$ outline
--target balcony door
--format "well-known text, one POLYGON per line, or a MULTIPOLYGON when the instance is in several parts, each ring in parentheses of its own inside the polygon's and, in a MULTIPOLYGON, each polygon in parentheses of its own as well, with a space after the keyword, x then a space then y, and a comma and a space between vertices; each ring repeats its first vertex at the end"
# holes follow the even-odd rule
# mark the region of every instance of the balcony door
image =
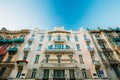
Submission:
POLYGON ((54 70, 54 76, 53 80, 65 80, 65 70, 54 70))

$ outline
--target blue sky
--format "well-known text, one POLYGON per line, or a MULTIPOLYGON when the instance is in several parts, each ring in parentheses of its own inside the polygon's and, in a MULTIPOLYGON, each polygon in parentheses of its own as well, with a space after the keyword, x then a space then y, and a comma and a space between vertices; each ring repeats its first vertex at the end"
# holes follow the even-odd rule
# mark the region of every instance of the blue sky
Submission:
POLYGON ((0 0, 0 28, 5 27, 11 30, 26 28, 27 29, 32 29, 36 27, 41 28, 39 29, 44 29, 49 30, 47 29, 52 29, 56 26, 64 26, 66 30, 67 29, 71 29, 76 30, 82 27, 86 29, 87 27, 92 29, 97 27, 98 26, 102 28, 107 28, 108 26, 113 27, 119 26, 120 28, 120 0, 18 0, 0 0))

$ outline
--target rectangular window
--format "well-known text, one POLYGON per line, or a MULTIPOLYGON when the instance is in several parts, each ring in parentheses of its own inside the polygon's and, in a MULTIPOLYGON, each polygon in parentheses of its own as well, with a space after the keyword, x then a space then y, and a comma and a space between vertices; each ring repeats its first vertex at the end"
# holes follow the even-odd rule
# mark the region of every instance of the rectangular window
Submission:
POLYGON ((36 54, 35 63, 38 63, 39 61, 39 57, 41 56, 37 55, 36 54))
POLYGON ((18 72, 16 76, 16 78, 20 78, 22 71, 23 70, 18 70, 18 72))
POLYGON ((0 71, 0 77, 1 79, 6 69, 4 66, 0 71))
POLYGON ((95 34, 95 37, 98 39, 100 39, 100 36, 97 34, 95 34))
POLYGON ((49 78, 49 69, 44 69, 44 78, 49 78))
POLYGON ((42 45, 43 44, 39 44, 38 49, 38 51, 41 51, 42 45))
POLYGON ((105 48, 105 47, 104 43, 98 43, 100 47, 101 48, 105 48))
POLYGON ((83 60, 83 59, 82 55, 79 55, 79 57, 80 63, 84 63, 83 60))
POLYGON ((64 70, 54 70, 54 78, 64 78, 65 72, 64 70))
POLYGON ((77 50, 80 51, 80 45, 78 44, 76 44, 77 50))
POLYGON ((35 35, 32 35, 32 39, 34 40, 35 35))
POLYGON ((60 63, 61 62, 60 57, 61 59, 61 55, 57 55, 58 59, 58 63, 60 63))
POLYGON ((75 77, 74 73, 74 69, 69 69, 69 74, 70 78, 74 79, 75 77))
POLYGON ((73 55, 68 55, 70 59, 70 62, 72 62, 72 59, 73 55))
POLYGON ((23 60, 26 60, 28 55, 29 54, 24 54, 23 60))
POLYGON ((45 58, 46 56, 46 63, 48 63, 50 55, 46 55, 45 58))
POLYGON ((31 78, 35 78, 36 73, 36 69, 33 69, 32 72, 31 78))
POLYGON ((91 56, 92 61, 95 61, 95 58, 93 53, 91 56))
POLYGON ((40 39, 40 41, 43 41, 44 40, 44 36, 41 36, 40 39))
POLYGON ((51 35, 49 36, 48 37, 48 41, 51 41, 52 37, 51 35))
POLYGON ((70 42, 70 37, 69 36, 66 37, 68 42, 69 40, 70 42))
POLYGON ((30 49, 32 44, 28 44, 28 47, 26 47, 30 49))
POLYGON ((90 49, 91 49, 91 48, 90 44, 87 44, 87 48, 90 49))
POLYGON ((57 36, 58 41, 62 40, 61 39, 60 35, 57 36))
POLYGON ((11 62, 13 56, 11 55, 9 55, 6 62, 9 62, 7 63, 11 62))
POLYGON ((78 37, 76 35, 75 37, 75 41, 78 41, 78 37))
POLYGON ((82 73, 84 78, 87 78, 87 74, 85 69, 82 69, 82 73))

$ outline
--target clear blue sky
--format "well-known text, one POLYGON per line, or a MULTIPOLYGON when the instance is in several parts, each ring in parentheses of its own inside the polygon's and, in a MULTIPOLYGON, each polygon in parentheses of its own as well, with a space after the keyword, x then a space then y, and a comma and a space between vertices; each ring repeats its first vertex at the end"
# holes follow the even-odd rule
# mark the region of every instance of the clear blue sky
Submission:
POLYGON ((5 27, 12 30, 13 29, 19 29, 26 28, 33 29, 34 27, 38 27, 41 29, 53 29, 54 26, 63 26, 67 29, 71 29, 76 30, 82 27, 86 29, 87 27, 91 28, 95 28, 98 26, 102 28, 108 27, 109 26, 114 27, 119 26, 120 28, 120 0, 0 0, 0 28, 5 27))

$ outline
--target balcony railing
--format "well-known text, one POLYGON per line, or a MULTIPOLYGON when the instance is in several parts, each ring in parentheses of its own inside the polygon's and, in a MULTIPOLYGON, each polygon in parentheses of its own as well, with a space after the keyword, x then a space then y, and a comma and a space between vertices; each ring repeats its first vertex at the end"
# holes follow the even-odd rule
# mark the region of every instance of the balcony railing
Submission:
POLYGON ((102 51, 105 52, 111 52, 113 51, 109 48, 102 48, 102 51))
POLYGON ((61 40, 55 39, 54 38, 54 42, 57 43, 64 43, 66 41, 63 39, 59 39, 61 40))
POLYGON ((117 60, 109 60, 110 65, 112 66, 113 65, 114 66, 120 64, 120 62, 117 60))
POLYGON ((98 39, 96 40, 100 43, 105 43, 105 40, 103 39, 98 39))
POLYGON ((74 49, 47 49, 46 47, 45 52, 46 53, 60 53, 58 52, 63 53, 74 53, 74 49))
POLYGON ((28 64, 28 61, 24 60, 18 60, 16 61, 17 65, 18 66, 22 66, 28 64))
POLYGON ((0 66, 4 66, 2 65, 7 66, 12 66, 13 67, 15 62, 13 61, 9 62, 3 61, 1 63, 0 61, 0 66))
POLYGON ((23 52, 24 50, 24 53, 28 53, 30 50, 30 48, 24 48, 23 52))
POLYGON ((42 63, 41 67, 76 67, 78 66, 74 63, 42 63))
POLYGON ((92 62, 96 67, 100 67, 101 65, 100 61, 94 61, 92 62))

